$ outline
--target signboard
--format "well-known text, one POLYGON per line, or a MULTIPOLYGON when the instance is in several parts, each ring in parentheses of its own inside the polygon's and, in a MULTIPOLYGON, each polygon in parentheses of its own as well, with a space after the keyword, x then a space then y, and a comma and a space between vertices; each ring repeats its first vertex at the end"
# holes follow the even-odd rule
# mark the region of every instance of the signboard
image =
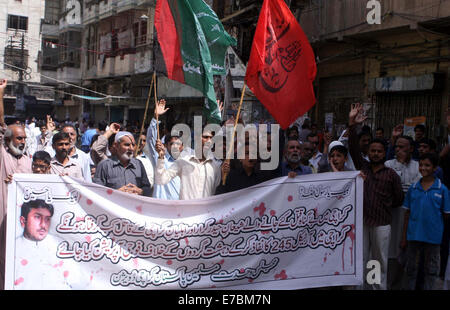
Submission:
POLYGON ((420 117, 416 117, 406 118, 404 122, 404 135, 412 137, 413 139, 415 138, 415 134, 414 130, 415 126, 420 124, 425 125, 426 121, 426 117, 424 116, 418 116, 420 117))

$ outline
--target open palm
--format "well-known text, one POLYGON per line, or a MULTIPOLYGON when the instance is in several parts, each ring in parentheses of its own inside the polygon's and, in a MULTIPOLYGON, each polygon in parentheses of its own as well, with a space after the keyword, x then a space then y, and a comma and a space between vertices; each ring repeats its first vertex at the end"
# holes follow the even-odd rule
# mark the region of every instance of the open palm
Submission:
POLYGON ((162 99, 158 101, 156 106, 155 109, 155 115, 161 116, 162 115, 166 113, 169 109, 170 108, 165 108, 166 102, 164 99, 162 99))
POLYGON ((349 114, 349 118, 350 124, 360 124, 364 122, 367 118, 368 117, 364 115, 364 109, 362 105, 363 104, 358 103, 353 105, 352 106, 349 114))

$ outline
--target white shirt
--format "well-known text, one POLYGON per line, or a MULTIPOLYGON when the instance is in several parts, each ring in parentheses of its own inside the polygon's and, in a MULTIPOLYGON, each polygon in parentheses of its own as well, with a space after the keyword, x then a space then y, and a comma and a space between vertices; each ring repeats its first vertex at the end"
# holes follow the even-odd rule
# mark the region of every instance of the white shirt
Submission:
POLYGON ((15 289, 27 290, 31 289, 38 290, 61 290, 70 288, 64 276, 65 266, 59 262, 63 261, 57 258, 56 253, 55 241, 51 241, 52 237, 49 235, 43 240, 38 242, 29 240, 22 236, 16 239, 15 258, 15 271, 14 275, 15 285, 15 289))
POLYGON ((323 155, 321 152, 317 152, 316 154, 312 156, 312 157, 309 161, 311 165, 315 168, 316 171, 318 171, 319 165, 319 163, 323 155))
MULTIPOLYGON (((420 180, 422 176, 419 172, 419 163, 416 161, 411 159, 407 164, 400 163, 397 159, 393 159, 385 162, 385 166, 393 169, 397 174, 400 177, 403 191, 406 193, 411 185, 412 184, 420 180)), ((402 237, 403 228, 404 222, 404 218, 405 208, 394 208, 392 210, 391 233, 391 237, 389 245, 389 258, 397 258, 400 253, 399 249, 399 245, 401 241, 402 237)))
POLYGON ((403 192, 406 193, 411 185, 416 182, 419 181, 422 176, 419 172, 419 163, 416 161, 411 159, 407 164, 400 163, 397 159, 393 159, 385 162, 385 166, 393 169, 397 173, 401 180, 403 192))
POLYGON ((159 184, 163 185, 169 183, 173 177, 180 176, 180 200, 198 199, 212 196, 215 192, 216 188, 220 183, 221 179, 221 168, 220 163, 215 160, 211 153, 210 153, 205 161, 201 162, 193 155, 179 158, 172 164, 170 168, 166 169, 164 163, 164 159, 158 159, 155 177, 155 184, 159 184))
POLYGON ((142 155, 139 155, 135 158, 141 161, 145 169, 148 179, 150 183, 151 187, 153 187, 154 181, 154 171, 153 166, 150 160, 145 154, 140 154, 142 155))

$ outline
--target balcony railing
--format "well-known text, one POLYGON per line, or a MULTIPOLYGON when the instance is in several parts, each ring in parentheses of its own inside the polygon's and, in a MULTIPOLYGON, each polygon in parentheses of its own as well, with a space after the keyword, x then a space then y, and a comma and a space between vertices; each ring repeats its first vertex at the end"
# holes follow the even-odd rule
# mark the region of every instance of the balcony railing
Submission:
POLYGON ((83 23, 86 25, 95 22, 99 20, 99 5, 97 4, 91 4, 93 5, 87 6, 85 7, 83 13, 83 23))
POLYGON ((99 3, 99 18, 106 18, 112 16, 117 13, 117 4, 119 0, 101 0, 99 3))
POLYGON ((137 0, 118 0, 117 7, 117 11, 118 13, 126 11, 132 9, 136 9, 137 5, 137 0))

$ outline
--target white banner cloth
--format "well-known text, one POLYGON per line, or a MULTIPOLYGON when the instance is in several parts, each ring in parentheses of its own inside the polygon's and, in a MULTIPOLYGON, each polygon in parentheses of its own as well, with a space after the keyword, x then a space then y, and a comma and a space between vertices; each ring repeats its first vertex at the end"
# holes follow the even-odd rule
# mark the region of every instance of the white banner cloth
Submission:
POLYGON ((199 200, 183 201, 167 201, 127 194, 101 186, 55 175, 16 174, 9 188, 7 227, 6 289, 292 289, 363 284, 362 251, 362 225, 363 183, 357 172, 343 172, 302 176, 294 179, 279 178, 243 190, 199 200), (21 218, 21 210, 37 199, 55 207, 53 216, 40 207, 40 218, 31 218, 32 212, 21 218), (33 228, 40 237, 40 241, 33 240, 33 228), (46 222, 49 229, 36 227, 46 222), (31 223, 39 223, 34 229, 31 223))

